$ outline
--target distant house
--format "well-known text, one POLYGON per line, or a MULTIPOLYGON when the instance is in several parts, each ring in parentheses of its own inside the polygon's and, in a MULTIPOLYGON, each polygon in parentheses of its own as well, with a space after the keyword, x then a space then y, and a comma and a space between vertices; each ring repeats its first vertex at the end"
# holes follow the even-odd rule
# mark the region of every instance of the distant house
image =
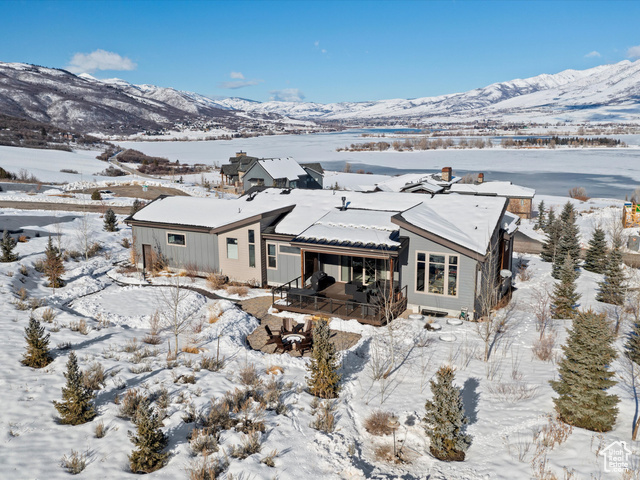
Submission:
POLYGON ((269 159, 259 159, 254 161, 242 176, 242 182, 244 191, 248 190, 252 187, 270 187, 285 188, 322 189, 322 173, 309 167, 305 168, 291 158, 271 158, 269 159))
POLYGON ((319 163, 299 164, 291 158, 261 158, 249 156, 244 152, 240 151, 234 157, 230 157, 229 162, 221 167, 222 183, 239 187, 246 191, 253 187, 270 187, 311 189, 322 188, 324 171, 319 163))
POLYGON ((132 228, 141 267, 148 269, 155 255, 162 255, 172 268, 194 268, 202 273, 219 272, 236 281, 274 287, 274 307, 281 310, 354 318, 364 323, 381 325, 408 307, 417 313, 458 315, 463 308, 477 317, 485 312, 489 293, 496 302, 509 289, 514 235, 518 218, 506 211, 508 200, 498 197, 472 197, 456 194, 431 196, 381 192, 371 193, 346 192, 341 195, 332 190, 268 189, 235 199, 209 199, 186 197, 160 197, 125 220, 132 228))

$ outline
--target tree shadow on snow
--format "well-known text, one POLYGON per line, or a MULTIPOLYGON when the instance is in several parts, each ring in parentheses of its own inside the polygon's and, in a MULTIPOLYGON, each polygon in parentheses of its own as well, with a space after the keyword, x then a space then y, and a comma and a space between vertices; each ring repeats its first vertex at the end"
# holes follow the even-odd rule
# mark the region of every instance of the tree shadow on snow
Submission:
POLYGON ((469 420, 469 425, 473 424, 477 422, 477 411, 480 395, 477 390, 479 386, 478 378, 470 377, 464 383, 461 393, 466 415, 469 420))

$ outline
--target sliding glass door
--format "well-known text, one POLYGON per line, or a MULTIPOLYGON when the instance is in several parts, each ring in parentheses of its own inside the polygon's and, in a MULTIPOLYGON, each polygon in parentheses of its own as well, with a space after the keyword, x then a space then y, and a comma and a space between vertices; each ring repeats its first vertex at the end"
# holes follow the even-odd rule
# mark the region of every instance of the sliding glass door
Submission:
POLYGON ((340 256, 340 281, 345 282, 354 282, 361 283, 365 285, 371 284, 380 279, 389 279, 389 260, 357 257, 340 256))

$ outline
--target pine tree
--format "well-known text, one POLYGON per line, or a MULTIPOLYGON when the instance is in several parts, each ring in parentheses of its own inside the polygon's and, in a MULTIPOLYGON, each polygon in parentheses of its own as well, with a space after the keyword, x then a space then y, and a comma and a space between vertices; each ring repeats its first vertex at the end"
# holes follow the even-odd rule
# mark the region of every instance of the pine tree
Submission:
POLYGON ((310 375, 307 379, 309 390, 311 394, 321 398, 335 398, 339 395, 340 387, 339 383, 341 377, 338 373, 338 364, 336 356, 335 346, 330 341, 330 330, 328 324, 325 320, 320 320, 316 324, 313 330, 313 346, 311 362, 307 365, 310 375))
POLYGON ((576 275, 573 262, 570 256, 566 255, 564 264, 560 273, 560 280, 555 284, 551 300, 551 311, 553 319, 567 319, 574 318, 577 312, 577 303, 581 296, 576 291, 576 275))
POLYGON ((52 360, 48 347, 50 337, 48 333, 45 334, 45 329, 41 326, 40 322, 31 316, 29 321, 29 325, 25 328, 25 337, 27 344, 26 350, 21 363, 32 368, 42 368, 48 365, 52 360))
POLYGON ((555 223, 557 219, 555 215, 554 207, 550 207, 547 212, 547 220, 545 226, 544 231, 548 233, 548 231, 549 227, 555 223))
POLYGON ((12 238, 7 230, 5 229, 0 243, 0 247, 2 251, 2 255, 0 258, 0 262, 12 262, 18 260, 18 255, 12 252, 14 248, 15 248, 17 244, 16 240, 12 238))
POLYGON ((558 370, 559 380, 550 381, 552 388, 559 396, 553 400, 560 419, 571 425, 598 432, 611 431, 617 416, 619 398, 615 395, 606 394, 606 390, 615 385, 614 373, 608 369, 616 356, 616 351, 613 346, 614 336, 604 314, 597 314, 590 310, 581 313, 574 319, 566 343, 563 347, 564 357, 560 362, 558 370))
POLYGON ((58 248, 53 245, 51 237, 49 236, 47 248, 45 250, 46 259, 44 265, 44 272, 49 281, 49 286, 53 288, 53 289, 62 287, 64 284, 61 277, 65 270, 61 253, 58 248))
POLYGON ((543 245, 541 255, 542 260, 546 262, 554 262, 557 255, 558 245, 560 241, 562 230, 562 225, 560 221, 554 218, 553 222, 547 226, 546 230, 547 238, 543 245))
POLYGON ((67 380, 66 386, 62 388, 62 402, 54 402, 55 407, 58 411, 61 417, 61 423, 66 424, 77 425, 85 423, 93 419, 96 415, 95 408, 92 402, 94 395, 93 391, 84 386, 82 373, 79 369, 76 355, 71 351, 67 364, 67 371, 64 375, 67 380))
POLYGON ((589 243, 585 258, 584 269, 592 272, 601 274, 605 272, 607 261, 606 263, 607 255, 607 247, 605 231, 601 228, 597 227, 594 231, 589 243))
POLYGON ((633 324, 624 347, 625 349, 625 354, 628 358, 639 366, 640 366, 640 321, 633 324))
POLYGON ((104 230, 108 232, 113 232, 117 231, 117 229, 116 225, 117 219, 114 211, 110 208, 105 212, 104 219, 104 230))
POLYGON ((91 195, 91 200, 96 201, 102 200, 101 194, 99 190, 94 190, 91 195))
POLYGON ((622 266, 622 254, 621 250, 622 244, 622 239, 617 235, 613 240, 613 246, 606 259, 606 266, 603 281, 599 283, 599 290, 596 296, 596 300, 606 303, 616 305, 623 305, 626 293, 624 272, 622 266))
POLYGON ((537 230, 544 230, 546 226, 546 211, 543 199, 539 204, 538 207, 538 215, 536 223, 534 227, 537 230))
POLYGON ((465 425, 469 422, 464 413, 464 408, 460 389, 453 385, 454 371, 450 366, 443 366, 436 373, 436 380, 430 380, 431 389, 433 396, 433 400, 425 402, 426 414, 424 418, 426 432, 431 441, 430 448, 431 453, 438 459, 446 461, 464 461, 465 453, 471 443, 471 436, 465 433, 465 425))
POLYGON ((138 199, 136 198, 131 206, 130 215, 133 215, 143 207, 143 206, 142 202, 138 199))
POLYGON ((129 433, 130 440, 136 447, 129 457, 131 471, 134 473, 150 473, 163 467, 166 463, 168 457, 168 453, 162 453, 163 449, 168 445, 168 437, 161 431, 162 422, 153 410, 148 399, 144 398, 141 402, 138 408, 135 420, 136 428, 136 434, 129 433))
POLYGON ((579 275, 579 270, 577 270, 579 264, 581 252, 579 230, 576 222, 575 211, 571 203, 567 202, 560 217, 561 225, 561 231, 556 250, 556 255, 553 262, 552 275, 555 279, 560 279, 560 272, 562 269, 565 260, 568 254, 573 261, 576 272, 576 276, 579 275))

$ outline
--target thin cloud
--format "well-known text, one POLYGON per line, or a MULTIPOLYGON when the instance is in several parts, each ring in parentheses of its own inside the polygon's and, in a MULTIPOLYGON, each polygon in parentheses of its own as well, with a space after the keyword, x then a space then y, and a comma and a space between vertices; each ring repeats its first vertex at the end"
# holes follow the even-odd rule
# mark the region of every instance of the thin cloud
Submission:
POLYGON ((601 57, 601 54, 597 51, 594 50, 585 55, 586 59, 587 58, 601 57))
POLYGON ((230 81, 218 82, 218 88, 229 89, 238 89, 257 85, 263 82, 263 80, 257 79, 253 79, 247 80, 244 75, 240 72, 232 71, 229 75, 232 80, 230 81))
POLYGON ((319 51, 323 54, 327 54, 327 50, 324 48, 320 48, 320 43, 319 41, 315 41, 314 44, 315 49, 319 51))
POLYGON ((630 58, 640 58, 640 45, 636 46, 634 46, 629 48, 627 51, 627 56, 630 58))
POLYGON ((287 88, 289 89, 273 90, 269 92, 271 96, 270 100, 274 101, 287 102, 301 102, 304 100, 305 96, 302 91, 296 88, 287 88))
POLYGON ((90 53, 75 53, 65 69, 75 74, 82 73, 93 73, 99 70, 128 71, 135 70, 137 66, 131 59, 122 56, 114 52, 110 52, 100 49, 98 49, 90 53))

